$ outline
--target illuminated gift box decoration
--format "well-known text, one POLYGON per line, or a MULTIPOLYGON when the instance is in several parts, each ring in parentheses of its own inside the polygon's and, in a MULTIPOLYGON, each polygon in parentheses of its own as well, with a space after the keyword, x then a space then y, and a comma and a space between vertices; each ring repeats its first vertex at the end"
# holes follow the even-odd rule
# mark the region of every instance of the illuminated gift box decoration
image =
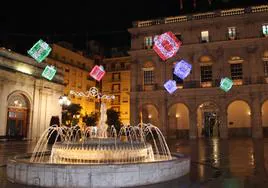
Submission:
POLYGON ((91 71, 90 74, 90 76, 94 78, 95 80, 100 81, 105 74, 104 68, 101 66, 95 65, 91 71))
POLYGON ((55 70, 54 66, 51 66, 47 65, 42 73, 42 76, 47 79, 50 80, 52 80, 56 73, 56 68, 55 70))
POLYGON ((163 34, 155 37, 154 40, 154 48, 153 46, 154 51, 158 54, 163 61, 172 57, 176 54, 179 49, 179 48, 181 45, 181 43, 172 32, 167 32, 163 34))
POLYGON ((220 88, 226 92, 227 92, 231 89, 233 85, 233 81, 230 79, 226 77, 224 78, 222 78, 220 84, 220 88))
POLYGON ((28 49, 28 54, 32 57, 38 62, 40 63, 41 62, 48 56, 51 51, 51 49, 47 43, 40 39, 29 51, 28 49))
POLYGON ((175 92, 177 88, 176 83, 176 81, 172 80, 168 80, 164 85, 165 89, 171 94, 175 92))
POLYGON ((182 60, 177 63, 176 64, 174 70, 173 74, 174 73, 177 76, 182 79, 186 78, 190 73, 192 68, 192 65, 183 60, 182 60))

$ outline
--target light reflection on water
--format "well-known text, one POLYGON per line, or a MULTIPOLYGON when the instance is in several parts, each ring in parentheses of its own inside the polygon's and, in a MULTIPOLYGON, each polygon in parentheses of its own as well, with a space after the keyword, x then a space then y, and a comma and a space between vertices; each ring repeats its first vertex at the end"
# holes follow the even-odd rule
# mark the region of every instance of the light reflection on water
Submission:
MULTIPOLYGON (((245 187, 262 188, 268 187, 268 175, 267 171, 268 165, 268 139, 253 140, 251 139, 231 139, 227 140, 211 139, 205 140, 204 138, 199 140, 168 140, 171 152, 179 152, 190 156, 192 161, 191 166, 191 170, 189 174, 179 179, 155 185, 142 186, 142 188, 171 188, 192 187, 241 188, 245 187)), ((7 156, 13 153, 18 154, 18 144, 13 150, 11 145, 2 145, 2 156, 7 156)), ((5 185, 0 182, 0 187, 16 187, 18 186, 5 181, 5 185)), ((0 172, 0 176, 5 175, 5 169, 0 172)), ((25 153, 27 149, 20 149, 20 153, 25 153)), ((28 144, 23 147, 28 148, 28 144)))

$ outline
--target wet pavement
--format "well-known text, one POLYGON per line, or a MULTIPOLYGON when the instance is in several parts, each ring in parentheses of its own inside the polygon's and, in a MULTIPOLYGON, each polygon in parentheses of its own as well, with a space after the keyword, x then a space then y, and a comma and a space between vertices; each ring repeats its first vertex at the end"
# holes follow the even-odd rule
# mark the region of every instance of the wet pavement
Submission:
MULTIPOLYGON (((180 187, 184 188, 189 187, 193 188, 197 187, 226 188, 248 188, 252 187, 257 188, 268 188, 268 139, 263 139, 255 140, 248 138, 250 139, 232 139, 226 140, 212 139, 204 140, 206 139, 194 140, 169 140, 168 142, 171 152, 178 152, 188 155, 191 159, 191 168, 189 174, 181 178, 171 181, 155 185, 143 186, 145 188, 175 188, 180 187)), ((33 151, 35 143, 24 141, 14 141, 10 142, 0 142, 0 188, 30 187, 11 183, 6 180, 6 164, 8 157, 33 151)))

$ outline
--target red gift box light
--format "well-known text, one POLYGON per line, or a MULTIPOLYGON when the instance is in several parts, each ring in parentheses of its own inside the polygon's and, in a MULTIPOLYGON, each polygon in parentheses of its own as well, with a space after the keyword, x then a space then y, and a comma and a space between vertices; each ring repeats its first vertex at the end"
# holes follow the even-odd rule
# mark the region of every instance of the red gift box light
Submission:
POLYGON ((158 54, 163 61, 164 61, 172 57, 176 54, 179 49, 181 45, 181 41, 178 40, 175 35, 171 32, 167 32, 159 36, 155 37, 154 42, 154 48, 153 46, 154 51, 158 54))
POLYGON ((105 74, 105 72, 103 68, 102 67, 102 66, 95 65, 91 71, 90 74, 90 76, 94 78, 95 80, 100 81, 105 74))

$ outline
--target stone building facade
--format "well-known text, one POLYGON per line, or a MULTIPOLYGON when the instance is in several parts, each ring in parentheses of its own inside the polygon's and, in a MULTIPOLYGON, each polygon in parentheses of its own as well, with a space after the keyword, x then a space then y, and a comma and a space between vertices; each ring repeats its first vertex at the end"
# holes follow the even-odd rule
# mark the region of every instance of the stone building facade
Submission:
POLYGON ((119 112, 120 112, 120 118, 123 124, 127 125, 130 124, 130 94, 129 96, 130 88, 130 73, 131 57, 129 56, 125 56, 121 57, 117 57, 107 58, 103 59, 102 64, 105 68, 106 73, 102 80, 102 92, 105 94, 115 95, 115 99, 111 101, 112 102, 108 104, 108 108, 112 107, 111 108, 119 112))
POLYGON ((63 93, 64 88, 62 71, 58 70, 56 75, 51 82, 41 77, 42 72, 47 64, 45 63, 36 63, 33 59, 5 49, 1 47, 0 52, 0 130, 0 138, 10 138, 33 139, 38 139, 45 129, 49 128, 50 121, 52 116, 57 116, 61 117, 61 107, 59 104, 59 98, 63 93))
MULTIPOLYGON (((94 61, 84 56, 83 56, 82 52, 75 51, 71 48, 69 49, 62 44, 52 44, 51 46, 52 50, 51 54, 46 60, 47 63, 53 65, 58 69, 63 71, 65 88, 64 89, 64 94, 70 99, 72 103, 79 104, 82 106, 81 113, 82 115, 89 114, 95 111, 95 102, 92 98, 78 97, 70 94, 70 90, 78 92, 84 92, 88 91, 91 87, 95 87, 96 83, 94 79, 89 76, 89 72, 90 72, 94 65, 94 61)), ((68 43, 65 44, 68 45, 68 43)))
POLYGON ((234 136, 250 136, 257 138, 267 135, 268 119, 268 5, 240 8, 173 17, 144 21, 136 21, 129 30, 132 37, 130 54, 132 58, 131 77, 131 124, 138 124, 141 120, 141 113, 144 122, 151 122, 160 128, 166 136, 179 138, 186 137, 194 139, 200 137, 215 137, 226 138, 234 136), (152 49, 154 37, 168 31, 173 32, 183 43, 176 56, 164 62, 158 56, 152 49), (174 62, 183 59, 193 66, 190 75, 182 81, 173 75, 174 62), (226 77, 231 78, 235 84, 229 92, 225 92, 219 88, 220 79, 226 77), (176 79, 178 89, 171 95, 164 89, 163 84, 170 79, 176 79))

